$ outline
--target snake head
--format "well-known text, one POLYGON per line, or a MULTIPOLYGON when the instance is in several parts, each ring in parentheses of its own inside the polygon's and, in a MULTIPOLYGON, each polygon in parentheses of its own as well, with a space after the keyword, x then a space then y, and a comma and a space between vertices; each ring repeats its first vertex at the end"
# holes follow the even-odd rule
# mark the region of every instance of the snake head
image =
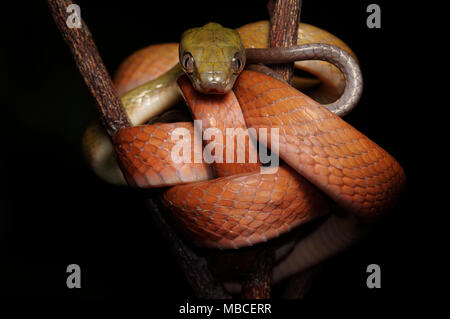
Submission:
POLYGON ((232 88, 235 81, 245 66, 245 49, 239 35, 235 30, 224 27, 216 23, 209 23, 202 27, 190 29, 186 31, 182 34, 179 48, 179 53, 180 63, 184 71, 188 76, 195 89, 203 93, 214 94, 223 94, 229 92, 232 88))

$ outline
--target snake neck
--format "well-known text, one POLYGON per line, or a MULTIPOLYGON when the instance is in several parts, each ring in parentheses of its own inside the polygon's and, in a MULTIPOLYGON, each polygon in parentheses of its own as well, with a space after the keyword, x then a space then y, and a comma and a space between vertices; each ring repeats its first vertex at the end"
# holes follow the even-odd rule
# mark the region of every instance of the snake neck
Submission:
POLYGON ((159 77, 139 86, 132 90, 124 94, 121 98, 122 103, 133 125, 139 125, 146 122, 155 116, 163 112, 180 100, 180 95, 178 86, 176 80, 184 73, 179 63, 178 63, 170 69, 170 70, 159 77))

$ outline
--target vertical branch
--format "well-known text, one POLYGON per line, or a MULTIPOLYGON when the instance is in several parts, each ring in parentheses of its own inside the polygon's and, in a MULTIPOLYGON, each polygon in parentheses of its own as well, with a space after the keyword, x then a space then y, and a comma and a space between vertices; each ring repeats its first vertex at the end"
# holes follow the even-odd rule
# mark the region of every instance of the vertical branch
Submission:
MULTIPOLYGON (((297 45, 298 29, 301 11, 301 0, 270 0, 267 6, 271 15, 270 20, 269 47, 289 47, 297 45)), ((289 63, 287 64, 283 64, 273 65, 272 68, 277 72, 290 84, 293 73, 293 63, 289 63)))
MULTIPOLYGON (((297 45, 298 29, 300 21, 302 0, 270 0, 267 4, 270 16, 269 47, 289 47, 297 45)), ((309 289, 313 280, 320 271, 322 266, 318 265, 312 269, 307 270, 293 276, 289 280, 286 288, 283 297, 289 299, 301 299, 305 296, 309 289)), ((273 65, 272 68, 279 74, 290 84, 293 75, 294 67, 294 62, 287 64, 283 64, 273 65)))
MULTIPOLYGON (((270 16, 269 47, 289 47, 297 44, 298 27, 300 18, 300 14, 301 0, 270 0, 267 4, 270 16)), ((259 251, 255 259, 253 268, 242 284, 242 296, 245 298, 257 299, 264 298, 270 298, 271 286, 271 278, 274 261, 274 247, 270 243, 259 251)), ((293 71, 293 63, 287 64, 273 65, 272 68, 284 79, 289 83, 292 77, 293 71)))
MULTIPOLYGON (((112 82, 109 76, 87 26, 82 19, 80 28, 69 28, 66 24, 66 20, 69 15, 66 10, 73 2, 69 0, 48 0, 48 4, 55 21, 64 39, 70 48, 75 59, 78 68, 84 80, 96 102, 96 107, 109 136, 113 140, 116 133, 121 129, 131 126, 129 120, 120 100, 115 93, 112 82)), ((150 199, 150 204, 153 211, 151 215, 163 235, 168 242, 170 247, 198 298, 229 298, 221 284, 217 282, 208 269, 206 260, 198 256, 177 236, 175 231, 165 220, 155 203, 150 199)))
POLYGON ((159 206, 152 200, 147 201, 156 218, 153 219, 161 231, 165 240, 168 242, 171 250, 178 262, 188 282, 194 291, 197 298, 206 299, 228 299, 232 297, 225 291, 222 285, 211 273, 206 259, 197 255, 186 243, 177 236, 175 231, 171 225, 163 218, 159 206))

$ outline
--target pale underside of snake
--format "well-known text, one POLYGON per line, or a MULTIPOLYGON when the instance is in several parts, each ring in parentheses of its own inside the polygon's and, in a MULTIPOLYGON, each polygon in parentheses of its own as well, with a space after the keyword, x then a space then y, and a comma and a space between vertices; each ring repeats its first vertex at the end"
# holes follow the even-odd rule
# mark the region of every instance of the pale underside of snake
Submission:
MULTIPOLYGON (((315 231, 294 245, 281 247, 277 252, 278 265, 274 268, 273 277, 275 281, 312 266, 352 244, 362 235, 369 224, 391 208, 402 189, 405 179, 403 169, 388 153, 339 117, 349 112, 358 102, 362 87, 361 75, 354 54, 343 42, 324 30, 302 23, 299 28, 299 46, 287 51, 250 49, 268 47, 268 22, 258 22, 238 28, 236 32, 213 23, 184 32, 180 44, 153 45, 136 52, 121 65, 115 77, 115 85, 134 127, 121 130, 114 141, 117 157, 129 184, 144 188, 172 186, 163 191, 162 201, 170 210, 174 221, 185 234, 199 246, 224 249, 250 246, 279 236, 311 220, 323 217, 324 221, 315 231), (249 161, 251 150, 258 147, 250 137, 246 135, 244 144, 220 142, 203 141, 205 148, 211 146, 234 159, 240 151, 245 154, 245 163, 174 163, 171 154, 174 143, 171 138, 175 129, 183 128, 195 136, 193 122, 160 123, 177 117, 176 112, 162 114, 182 98, 187 102, 193 119, 202 121, 204 134, 210 127, 225 133, 226 128, 258 129, 277 130, 279 138, 276 148, 270 139, 264 141, 258 136, 260 145, 266 145, 283 160, 280 167, 270 174, 261 174, 261 163, 249 161), (311 74, 316 78, 294 77, 293 84, 296 88, 263 73, 242 69, 251 62, 279 63, 303 60, 295 63, 295 67, 311 74), (342 215, 330 214, 330 202, 327 196, 346 212, 342 215), (308 97, 295 88, 308 92, 308 97), (142 125, 152 119, 152 125, 142 125)), ((98 175, 112 183, 121 183, 123 178, 112 155, 113 148, 98 128, 92 126, 85 133, 84 148, 91 165, 98 175)), ((192 159, 200 151, 192 145, 192 159)))

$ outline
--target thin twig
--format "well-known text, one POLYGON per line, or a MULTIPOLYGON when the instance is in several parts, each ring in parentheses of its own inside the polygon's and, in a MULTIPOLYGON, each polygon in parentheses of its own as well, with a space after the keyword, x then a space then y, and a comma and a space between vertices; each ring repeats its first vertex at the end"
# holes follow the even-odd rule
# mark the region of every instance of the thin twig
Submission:
MULTIPOLYGON (((82 19, 80 28, 69 28, 66 23, 69 13, 65 10, 74 2, 67 0, 48 0, 48 4, 57 25, 63 37, 71 50, 81 74, 96 102, 96 106, 101 120, 110 138, 114 140, 115 134, 121 129, 131 126, 125 111, 113 88, 112 82, 109 76, 87 26, 82 19)), ((196 295, 200 298, 229 298, 221 284, 217 282, 209 271, 206 260, 196 255, 176 234, 172 227, 167 223, 154 202, 150 198, 150 204, 153 211, 151 215, 171 248, 196 295)))

